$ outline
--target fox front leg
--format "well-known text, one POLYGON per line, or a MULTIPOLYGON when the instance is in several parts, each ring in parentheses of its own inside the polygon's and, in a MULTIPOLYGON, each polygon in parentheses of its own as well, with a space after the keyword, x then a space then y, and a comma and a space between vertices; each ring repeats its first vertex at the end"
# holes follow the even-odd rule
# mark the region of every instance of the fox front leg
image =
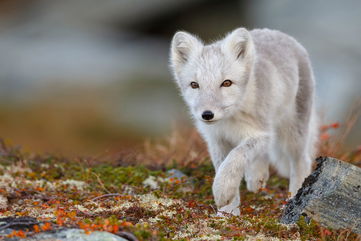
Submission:
POLYGON ((229 153, 224 161, 220 165, 215 177, 212 189, 216 205, 220 208, 230 204, 237 194, 239 189, 241 180, 244 175, 246 165, 253 160, 255 156, 265 151, 268 138, 265 136, 260 136, 258 137, 249 138, 243 141, 229 153))
MULTIPOLYGON (((207 141, 209 151, 216 174, 217 173, 222 162, 224 161, 228 154, 232 149, 231 145, 228 143, 218 138, 214 138, 214 139, 207 141)), ((240 214, 239 206, 240 204, 240 200, 239 191, 238 191, 232 201, 227 205, 222 207, 223 208, 218 209, 217 215, 220 216, 224 216, 225 213, 231 214, 237 216, 241 215, 240 214)))
POLYGON ((213 139, 207 140, 208 150, 210 154, 211 158, 215 171, 216 172, 217 172, 221 164, 225 159, 232 148, 231 148, 230 144, 218 139, 214 138, 213 139))

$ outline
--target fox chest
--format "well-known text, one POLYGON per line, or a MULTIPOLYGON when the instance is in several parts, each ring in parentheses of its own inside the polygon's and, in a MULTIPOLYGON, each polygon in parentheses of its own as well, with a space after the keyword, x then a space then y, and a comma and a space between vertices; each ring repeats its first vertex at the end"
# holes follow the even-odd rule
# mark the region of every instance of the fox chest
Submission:
POLYGON ((216 143, 219 140, 229 143, 233 147, 239 145, 243 140, 257 136, 259 134, 259 130, 256 127, 244 122, 225 122, 223 123, 217 123, 213 125, 208 125, 204 127, 201 131, 206 140, 215 139, 216 143))

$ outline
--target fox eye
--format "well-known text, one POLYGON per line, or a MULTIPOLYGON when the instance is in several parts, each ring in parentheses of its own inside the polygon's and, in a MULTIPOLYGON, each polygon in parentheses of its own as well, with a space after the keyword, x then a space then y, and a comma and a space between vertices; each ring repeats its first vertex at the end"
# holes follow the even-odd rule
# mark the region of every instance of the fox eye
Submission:
POLYGON ((196 82, 191 82, 190 84, 191 88, 195 89, 198 88, 199 88, 199 84, 196 82))
POLYGON ((226 80, 222 82, 224 83, 221 84, 221 87, 230 87, 232 85, 232 81, 230 80, 226 80))

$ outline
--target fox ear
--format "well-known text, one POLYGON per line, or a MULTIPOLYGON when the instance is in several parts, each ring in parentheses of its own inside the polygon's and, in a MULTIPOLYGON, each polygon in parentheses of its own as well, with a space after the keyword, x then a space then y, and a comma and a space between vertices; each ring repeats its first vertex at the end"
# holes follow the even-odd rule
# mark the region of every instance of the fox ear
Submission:
POLYGON ((252 38, 249 32, 244 28, 239 28, 230 33, 225 37, 224 42, 222 48, 224 52, 230 55, 235 57, 235 59, 240 59, 249 56, 253 53, 253 43, 252 38))
POLYGON ((203 45, 203 43, 196 37, 186 32, 180 31, 175 34, 172 40, 170 54, 170 61, 171 65, 176 72, 188 61, 191 56, 192 55, 198 52, 202 49, 203 45))

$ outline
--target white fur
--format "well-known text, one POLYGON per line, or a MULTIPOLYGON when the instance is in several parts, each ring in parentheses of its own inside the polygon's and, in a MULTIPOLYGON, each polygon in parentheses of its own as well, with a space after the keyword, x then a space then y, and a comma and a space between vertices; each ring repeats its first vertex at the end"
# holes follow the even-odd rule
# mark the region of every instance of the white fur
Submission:
POLYGON ((315 113, 314 94, 315 84, 309 59, 306 50, 295 40, 291 37, 278 31, 265 29, 248 31, 242 27, 230 33, 224 39, 206 46, 197 37, 185 32, 177 32, 173 38, 170 52, 170 63, 175 79, 188 106, 198 129, 207 143, 216 174, 213 185, 213 192, 216 204, 221 211, 239 215, 239 188, 242 177, 246 179, 248 190, 255 192, 264 186, 269 176, 269 164, 273 165, 278 171, 280 175, 290 178, 289 190, 294 195, 303 182, 304 178, 310 174, 317 133, 317 125, 315 113), (212 111, 214 115, 213 121, 206 121, 202 119, 202 113, 207 110, 212 111), (234 83, 229 87, 221 87, 222 82, 228 78, 234 83), (193 89, 190 85, 191 81, 199 83, 199 88, 193 89))

